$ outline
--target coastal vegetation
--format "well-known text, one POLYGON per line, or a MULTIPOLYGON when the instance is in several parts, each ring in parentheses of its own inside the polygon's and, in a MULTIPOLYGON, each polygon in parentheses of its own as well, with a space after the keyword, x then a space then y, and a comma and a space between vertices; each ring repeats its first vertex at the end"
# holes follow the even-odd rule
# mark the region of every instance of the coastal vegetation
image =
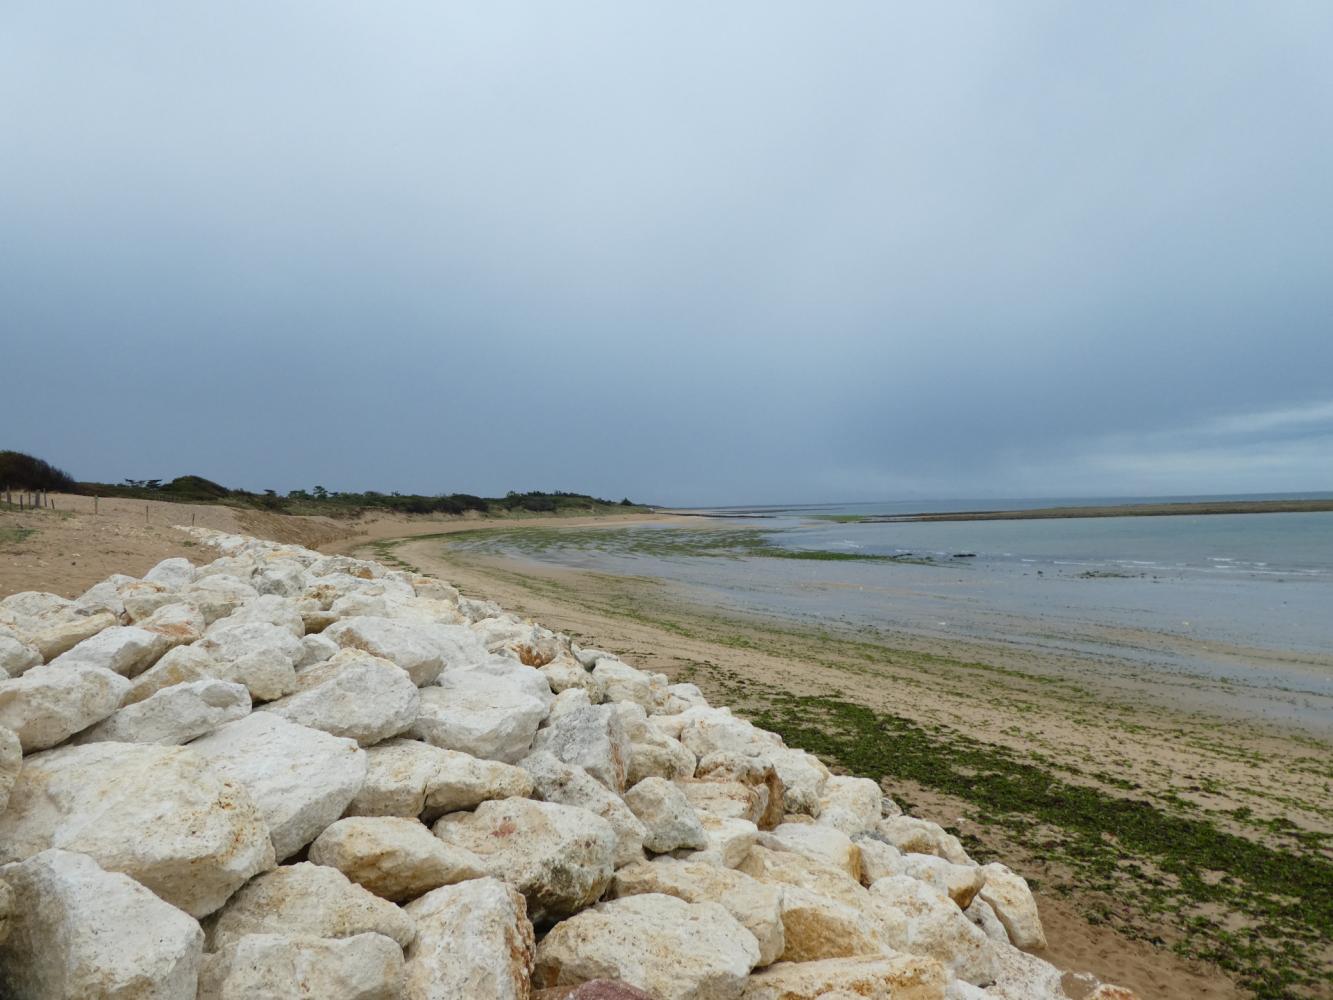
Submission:
POLYGON ((45 461, 27 454, 11 450, 0 450, 0 490, 6 489, 40 491, 72 491, 76 485, 74 480, 69 474, 45 461))
MULTIPOLYGON (((893 785, 906 780, 966 802, 1015 839, 1039 843, 1049 860, 1067 868, 1073 875, 1053 888, 1063 896, 1092 892, 1145 911, 1177 919, 1185 935, 1173 946, 1178 953, 1217 964, 1260 998, 1294 998, 1319 985, 1326 970, 1310 960, 1333 936, 1333 864, 1321 853, 1333 838, 1326 834, 1285 830, 1292 845, 1283 851, 1225 831, 1207 819, 1183 814, 1129 794, 1113 794, 1082 782, 1078 767, 1065 779, 1045 762, 947 731, 932 732, 906 718, 835 697, 799 696, 761 685, 742 684, 735 691, 744 695, 755 723, 781 734, 788 743, 839 764, 849 772, 893 785)), ((1107 903, 1088 915, 1095 922, 1110 920, 1113 909, 1107 903)), ((968 846, 981 852, 983 846, 971 837, 968 846)))
POLYGON ((230 488, 198 475, 185 475, 170 479, 126 479, 119 483, 81 482, 39 458, 14 451, 1 451, 0 456, 0 489, 46 490, 83 495, 200 504, 215 504, 297 515, 351 517, 378 511, 406 514, 478 515, 500 517, 521 514, 588 514, 647 510, 627 498, 617 501, 562 490, 517 492, 491 498, 462 493, 424 495, 395 492, 330 490, 321 485, 282 493, 271 489, 257 492, 230 488))

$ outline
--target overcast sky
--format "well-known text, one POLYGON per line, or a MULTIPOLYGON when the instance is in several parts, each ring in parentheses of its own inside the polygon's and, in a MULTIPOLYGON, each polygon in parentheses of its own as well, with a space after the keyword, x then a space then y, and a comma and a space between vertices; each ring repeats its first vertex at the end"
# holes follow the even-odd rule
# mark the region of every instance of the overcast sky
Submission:
POLYGON ((487 493, 550 487, 676 504, 1001 496, 1333 490, 1333 3, 1092 3, 688 2, 79 2, 6 0, 0 17, 0 445, 37 453, 84 479, 165 478, 192 472, 235 486, 487 493))

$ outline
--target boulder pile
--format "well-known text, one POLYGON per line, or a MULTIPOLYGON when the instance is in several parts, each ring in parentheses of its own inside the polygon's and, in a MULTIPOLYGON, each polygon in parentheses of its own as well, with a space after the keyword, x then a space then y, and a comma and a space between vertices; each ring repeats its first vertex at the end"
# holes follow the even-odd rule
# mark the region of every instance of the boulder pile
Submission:
POLYGON ((200 529, 192 533, 219 556, 204 566, 170 558, 139 579, 113 575, 74 600, 27 592, 0 600, 0 995, 9 998, 428 1000, 849 1000, 1109 1000, 1129 993, 1059 970, 1034 954, 1046 941, 1026 882, 1001 863, 978 865, 940 825, 903 815, 875 781, 832 774, 821 761, 706 700, 697 687, 643 671, 428 578, 352 558, 200 529))

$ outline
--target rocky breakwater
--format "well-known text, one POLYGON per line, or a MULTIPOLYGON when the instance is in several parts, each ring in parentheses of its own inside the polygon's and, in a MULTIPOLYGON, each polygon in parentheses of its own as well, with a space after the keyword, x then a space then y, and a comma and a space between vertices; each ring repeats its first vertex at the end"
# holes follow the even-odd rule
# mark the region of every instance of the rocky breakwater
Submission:
POLYGON ((342 556, 201 530, 193 533, 219 555, 205 566, 169 559, 140 579, 115 575, 74 600, 26 592, 0 602, 0 996, 11 998, 290 998, 780 1000, 843 998, 1073 1000, 1129 995, 1085 977, 1067 975, 1031 953, 1044 937, 1028 885, 1001 863, 978 864, 938 825, 903 815, 874 781, 834 775, 817 759, 707 701, 696 687, 643 671, 427 578, 342 556))

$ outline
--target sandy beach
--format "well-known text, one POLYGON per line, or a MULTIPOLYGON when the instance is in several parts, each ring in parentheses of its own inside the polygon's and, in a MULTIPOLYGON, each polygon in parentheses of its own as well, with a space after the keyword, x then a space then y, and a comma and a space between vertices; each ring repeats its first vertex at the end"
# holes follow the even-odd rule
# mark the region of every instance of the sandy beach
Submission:
MULTIPOLYGON (((444 577, 470 594, 487 595, 586 644, 617 649, 640 666, 693 682, 786 734, 789 741, 851 763, 874 735, 834 723, 830 706, 860 706, 881 713, 928 737, 923 766, 969 752, 982 772, 1000 760, 1044 769, 1052 785, 1097 795, 1095 809, 1108 814, 1126 802, 1179 823, 1185 837, 1219 838, 1293 860, 1324 857, 1319 841, 1301 838, 1328 829, 1333 803, 1327 782, 1327 746, 1290 732, 1166 708, 1149 678, 1135 688, 1102 683, 1096 662, 982 644, 934 643, 902 635, 890 646, 831 629, 817 634, 776 621, 727 615, 692 603, 663 581, 565 569, 448 548, 446 535, 481 528, 478 524, 418 525, 418 537, 392 538, 390 525, 375 528, 376 538, 341 539, 326 546, 329 551, 359 552, 444 577), (804 724, 822 717, 828 726, 804 724)), ((1034 804, 1032 823, 998 822, 973 795, 945 792, 934 782, 877 773, 888 792, 964 837, 987 856, 1014 857, 1036 876, 1050 939, 1049 959, 1062 967, 1083 967, 1135 989, 1143 997, 1240 997, 1252 994, 1212 963, 1181 958, 1224 947, 1227 926, 1258 935, 1279 933, 1237 898, 1208 900, 1178 889, 1179 877, 1152 869, 1157 860, 1127 844, 1114 851, 1114 871, 1052 846, 1074 841, 1059 817, 1034 804)), ((1327 968, 1328 955, 1315 949, 1308 968, 1327 968)), ((1209 862, 1183 855, 1170 860, 1186 867, 1209 862)))
MULTIPOLYGON (((1253 996, 1234 971, 1180 954, 1216 957, 1232 933, 1246 934, 1260 946, 1236 960, 1252 968, 1273 960, 1273 936, 1303 916, 1264 914, 1254 899, 1311 864, 1326 872, 1329 857, 1320 837, 1333 820, 1327 744, 1293 733, 1163 707, 1149 684, 1137 690, 1103 683, 1095 662, 986 644, 940 643, 903 635, 890 643, 830 627, 816 631, 699 606, 661 580, 565 569, 449 548, 449 534, 510 524, 473 518, 297 518, 217 507, 102 500, 97 514, 79 508, 88 498, 61 496, 55 509, 0 514, 0 594, 36 588, 73 596, 114 571, 141 573, 168 556, 201 557, 191 538, 171 525, 194 523, 367 556, 440 576, 472 595, 488 597, 590 646, 606 646, 643 668, 691 682, 850 772, 873 773, 890 795, 958 833, 979 858, 1002 857, 1032 875, 1051 945, 1045 957, 1064 968, 1085 968, 1149 998, 1253 996), (1241 847, 1275 880, 1206 898, 1177 873, 1197 867, 1208 884, 1231 885, 1230 873, 1207 866, 1241 847), (1179 833, 1181 854, 1155 855, 1133 839, 1136 830, 1118 818, 1121 806, 1179 833), (982 791, 1021 779, 1047 788, 1017 808, 1027 819, 999 815, 982 791), (1101 838, 1126 837, 1107 854, 1087 857, 1086 815, 1065 814, 1050 803, 1088 798, 1101 838), (951 784, 934 776, 950 760, 971 774, 951 784)), ((677 516, 634 514, 608 517, 530 518, 533 526, 599 527, 683 520, 677 516)), ((1318 914, 1309 913, 1311 943, 1300 956, 1300 973, 1319 976, 1333 966, 1318 914)), ((1327 986, 1293 995, 1331 996, 1327 986)))

